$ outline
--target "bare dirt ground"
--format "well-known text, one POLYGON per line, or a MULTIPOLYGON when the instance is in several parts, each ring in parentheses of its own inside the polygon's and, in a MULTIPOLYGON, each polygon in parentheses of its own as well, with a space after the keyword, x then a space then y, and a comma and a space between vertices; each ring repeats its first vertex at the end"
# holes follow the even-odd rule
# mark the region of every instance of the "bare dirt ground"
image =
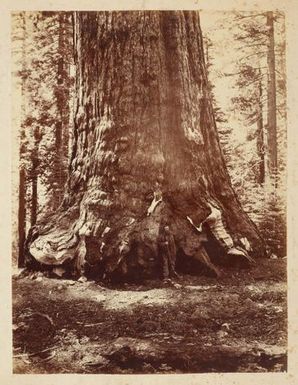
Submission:
POLYGON ((221 279, 185 275, 174 285, 166 285, 159 281, 148 281, 141 285, 128 284, 103 286, 99 283, 46 278, 40 274, 13 277, 13 317, 14 373, 192 373, 213 372, 274 372, 285 371, 287 366, 287 344, 286 259, 262 259, 251 269, 226 269, 221 279))

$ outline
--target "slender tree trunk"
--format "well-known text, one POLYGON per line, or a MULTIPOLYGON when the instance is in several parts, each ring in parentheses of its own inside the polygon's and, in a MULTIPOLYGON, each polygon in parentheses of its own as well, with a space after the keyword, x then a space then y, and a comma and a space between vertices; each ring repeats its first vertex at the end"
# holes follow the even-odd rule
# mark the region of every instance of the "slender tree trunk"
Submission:
POLYGON ((34 149, 32 150, 31 157, 31 190, 32 188, 31 195, 31 226, 34 227, 37 221, 38 203, 38 186, 39 164, 39 146, 41 138, 40 134, 40 130, 37 128, 35 128, 34 133, 34 149))
MULTIPOLYGON (((208 79, 210 71, 209 69, 211 64, 210 59, 209 49, 211 45, 211 44, 208 38, 206 38, 205 41, 203 39, 204 53, 206 69, 206 75, 208 79)), ((210 81, 208 81, 209 92, 212 93, 212 85, 210 81)), ((212 94, 212 100, 214 99, 212 94)))
MULTIPOLYGON (((27 183, 25 170, 23 164, 22 165, 25 150, 24 145, 25 133, 24 128, 21 124, 20 130, 19 155, 20 153, 19 172, 19 190, 18 225, 18 267, 23 267, 25 262, 24 248, 26 236, 26 199, 27 183)), ((23 74, 26 70, 26 42, 27 36, 26 23, 26 19, 23 11, 20 16, 22 23, 23 32, 22 41, 22 66, 23 74)), ((24 120, 26 116, 26 77, 23 76, 22 80, 21 88, 23 104, 22 105, 22 120, 24 120)))
POLYGON ((269 172, 271 176, 275 177, 277 170, 277 133, 276 102, 276 86, 275 63, 275 51, 274 28, 274 19, 273 12, 271 11, 267 13, 268 39, 267 63, 268 67, 268 102, 267 106, 268 112, 267 119, 268 141, 268 155, 269 153, 268 162, 269 172))
POLYGON ((31 216, 30 220, 31 226, 35 226, 37 219, 38 199, 38 176, 37 172, 38 162, 38 157, 37 152, 38 151, 34 150, 32 156, 32 165, 31 186, 31 216))
POLYGON ((227 237, 231 236, 234 243, 241 243, 241 238, 246 237, 257 256, 264 252, 263 242, 255 226, 243 211, 232 188, 219 143, 208 87, 198 12, 137 12, 78 12, 75 17, 76 103, 74 137, 68 186, 61 211, 56 213, 44 223, 39 224, 29 243, 30 254, 39 262, 58 265, 70 260, 78 269, 100 274, 125 274, 136 267, 140 271, 153 272, 159 262, 158 239, 160 228, 169 223, 181 258, 200 258, 201 241, 198 227, 215 212, 222 217, 227 237))
POLYGON ((24 265, 25 260, 24 251, 24 247, 26 236, 26 181, 25 170, 21 167, 19 171, 19 198, 18 221, 18 237, 19 241, 18 248, 19 252, 18 253, 18 267, 23 267, 24 265))
POLYGON ((262 82, 260 79, 258 88, 259 92, 258 98, 259 97, 257 109, 257 152, 259 160, 259 162, 258 183, 262 185, 265 181, 265 151, 264 134, 263 119, 263 115, 262 94, 263 94, 262 87, 262 82))
POLYGON ((55 147, 56 149, 54 170, 55 178, 55 186, 53 196, 54 210, 60 205, 63 198, 64 190, 64 185, 67 179, 67 173, 66 160, 68 156, 68 129, 69 107, 69 92, 66 91, 67 86, 65 84, 66 77, 68 76, 66 69, 67 65, 65 62, 65 48, 66 42, 67 14, 64 12, 60 12, 59 17, 58 52, 59 57, 57 71, 57 84, 55 90, 56 102, 58 114, 57 117, 55 133, 55 147))

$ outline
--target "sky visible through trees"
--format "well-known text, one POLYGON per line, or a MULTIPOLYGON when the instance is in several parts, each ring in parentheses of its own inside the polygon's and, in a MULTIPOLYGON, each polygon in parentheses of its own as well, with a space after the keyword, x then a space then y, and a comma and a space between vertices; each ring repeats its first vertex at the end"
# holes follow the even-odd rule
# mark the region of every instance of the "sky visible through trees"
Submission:
POLYGON ((284 254, 286 241, 285 218, 286 209, 285 205, 286 195, 285 189, 286 167, 286 85, 285 62, 286 49, 285 34, 285 19, 282 13, 276 12, 273 16, 274 56, 275 60, 277 137, 276 146, 278 155, 277 176, 272 175, 269 168, 269 160, 268 123, 272 119, 268 113, 269 102, 268 81, 269 72, 268 63, 269 39, 268 12, 206 12, 201 13, 201 21, 203 33, 205 37, 205 52, 208 47, 208 53, 205 57, 209 70, 209 80, 213 88, 214 99, 220 111, 220 118, 217 122, 218 129, 233 185, 245 209, 262 230, 267 241, 277 253, 284 254), (260 178, 260 162, 264 162, 263 168, 264 176, 260 178), (258 147, 261 134, 263 140, 261 151, 258 147), (275 176, 278 181, 278 187, 274 181, 275 176))

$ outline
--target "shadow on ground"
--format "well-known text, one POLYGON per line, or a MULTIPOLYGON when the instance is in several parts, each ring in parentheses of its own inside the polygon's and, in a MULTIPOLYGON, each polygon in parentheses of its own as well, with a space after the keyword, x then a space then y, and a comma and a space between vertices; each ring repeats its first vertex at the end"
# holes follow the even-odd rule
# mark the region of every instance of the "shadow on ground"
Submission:
POLYGON ((286 260, 273 260, 263 259, 254 267, 248 270, 226 270, 220 279, 184 275, 175 286, 171 285, 166 286, 159 281, 148 281, 141 285, 103 286, 95 282, 81 282, 49 278, 39 275, 13 277, 13 319, 14 373, 182 373, 225 372, 274 372, 285 371, 287 363, 286 349, 287 341, 286 260))

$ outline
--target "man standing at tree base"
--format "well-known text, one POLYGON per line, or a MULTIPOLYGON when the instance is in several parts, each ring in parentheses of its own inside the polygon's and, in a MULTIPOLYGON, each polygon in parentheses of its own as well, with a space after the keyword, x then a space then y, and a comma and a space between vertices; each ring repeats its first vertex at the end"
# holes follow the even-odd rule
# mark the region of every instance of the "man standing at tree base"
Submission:
POLYGON ((161 227, 160 233, 158 241, 160 254, 161 256, 162 264, 163 280, 167 282, 171 278, 178 278, 179 276, 175 270, 176 258, 176 249, 174 237, 172 233, 168 224, 164 225, 164 227, 161 227))

